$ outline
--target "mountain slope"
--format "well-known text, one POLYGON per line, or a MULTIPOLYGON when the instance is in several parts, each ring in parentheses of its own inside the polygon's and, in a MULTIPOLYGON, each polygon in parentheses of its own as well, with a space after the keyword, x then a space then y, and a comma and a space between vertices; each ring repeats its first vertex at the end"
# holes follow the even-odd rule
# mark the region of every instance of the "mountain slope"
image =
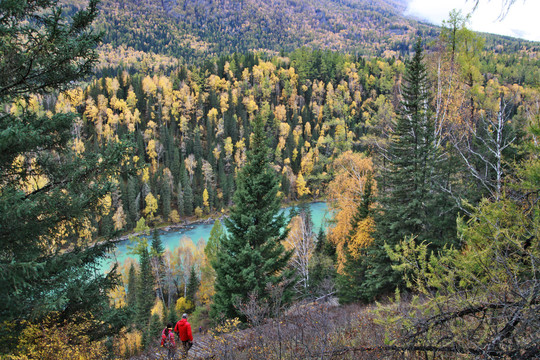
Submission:
MULTIPOLYGON (((101 4, 102 14, 97 26, 105 33, 104 41, 115 47, 122 45, 146 52, 153 52, 190 60, 196 57, 239 51, 255 50, 288 51, 303 46, 347 51, 362 54, 402 53, 407 51, 410 40, 419 31, 432 35, 436 33, 436 28, 405 18, 402 14, 406 6, 405 0, 103 0, 101 4)), ((78 6, 82 0, 64 0, 72 6, 78 6)))

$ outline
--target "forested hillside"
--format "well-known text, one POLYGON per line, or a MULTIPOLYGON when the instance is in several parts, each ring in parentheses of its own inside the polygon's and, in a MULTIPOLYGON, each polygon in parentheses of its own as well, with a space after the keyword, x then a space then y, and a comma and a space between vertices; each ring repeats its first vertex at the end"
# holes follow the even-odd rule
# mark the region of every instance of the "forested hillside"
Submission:
MULTIPOLYGON (((439 32, 438 28, 403 15, 407 2, 400 0, 346 0, 342 1, 324 0, 274 0, 270 1, 252 0, 233 1, 225 0, 103 0, 100 5, 101 13, 94 25, 104 33, 105 54, 139 51, 170 56, 182 62, 194 63, 201 59, 237 52, 260 51, 276 54, 282 51, 288 52, 304 46, 316 49, 343 51, 352 54, 388 57, 404 55, 409 52, 416 36, 421 36, 427 39, 435 39, 439 32)), ((517 51, 534 48, 536 44, 526 41, 487 34, 487 48, 496 51, 517 51)), ((84 5, 82 0, 64 0, 68 14, 84 5)))
POLYGON ((215 358, 246 358, 289 357, 348 358, 369 352, 391 357, 532 358, 540 351, 538 314, 540 253, 538 244, 539 218, 540 57, 535 43, 473 33, 461 13, 453 12, 440 30, 402 18, 402 1, 305 0, 245 1, 137 0, 61 1, 65 13, 50 8, 54 1, 29 0, 25 2, 0 2, 0 71, 0 236, 1 295, 0 354, 15 358, 124 358, 154 350, 164 325, 186 311, 194 326, 211 327, 215 358), (176 249, 164 249, 158 227, 226 216, 214 224, 208 244, 182 239, 176 249), (332 217, 326 230, 314 229, 308 207, 300 205, 289 219, 278 213, 281 205, 321 199, 327 201, 332 217), (116 236, 129 235, 131 259, 103 274, 100 265, 116 236), (326 318, 315 303, 329 299, 341 303, 380 303, 342 316, 348 320, 326 318), (250 325, 256 336, 236 347, 226 336, 250 325), (98 30, 103 30, 103 44, 98 48, 98 30))
MULTIPOLYGON (((385 145, 396 115, 404 64, 401 60, 374 58, 367 60, 333 52, 302 48, 283 57, 263 58, 251 54, 224 56, 208 62, 202 68, 181 66, 174 70, 159 72, 137 70, 137 66, 103 71, 116 74, 95 79, 86 87, 41 100, 46 110, 61 112, 78 111, 81 115, 74 147, 80 151, 87 149, 104 149, 126 134, 136 143, 134 159, 148 165, 137 177, 123 178, 111 204, 111 212, 101 220, 100 234, 110 234, 114 230, 132 229, 140 216, 167 222, 177 222, 182 218, 228 209, 235 189, 235 175, 245 160, 245 154, 250 144, 251 125, 255 116, 263 116, 271 150, 271 160, 281 179, 281 191, 286 201, 321 197, 333 175, 333 163, 342 154, 350 150, 377 154, 385 145)), ((492 55, 478 51, 474 58, 459 61, 469 61, 469 73, 460 86, 473 90, 466 98, 475 113, 496 99, 501 91, 514 94, 508 99, 514 112, 526 105, 528 86, 537 87, 539 77, 538 60, 517 54, 492 55)), ((454 104, 456 100, 441 93, 436 101, 442 116, 466 116, 462 114, 451 115, 448 111, 463 111, 464 105, 454 104)), ((441 74, 432 83, 434 87, 443 85, 445 80, 441 74)), ((513 121, 508 129, 519 130, 519 122, 513 121)), ((442 54, 433 53, 433 62, 442 54)))
MULTIPOLYGON (((136 50, 163 54, 189 61, 205 56, 252 50, 270 51, 276 53, 282 50, 290 51, 302 46, 324 49, 341 50, 359 54, 404 54, 418 31, 430 36, 437 33, 433 26, 420 25, 417 21, 406 19, 402 14, 405 8, 404 2, 397 0, 379 0, 375 1, 355 0, 338 1, 324 0, 274 0, 270 1, 250 0, 245 1, 187 0, 104 0, 101 5, 102 13, 96 24, 98 28, 105 31, 104 41, 114 47, 130 47, 136 50)), ((80 0, 64 0, 73 7, 80 6, 80 0)))

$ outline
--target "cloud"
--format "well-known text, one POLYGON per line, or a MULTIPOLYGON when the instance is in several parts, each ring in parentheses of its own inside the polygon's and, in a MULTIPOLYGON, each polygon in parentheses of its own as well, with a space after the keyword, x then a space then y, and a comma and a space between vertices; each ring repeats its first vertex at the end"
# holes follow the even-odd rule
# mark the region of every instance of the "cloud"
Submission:
MULTIPOLYGON (((516 1, 512 6, 504 18, 500 20, 501 15, 504 8, 502 0, 480 0, 478 8, 472 13, 470 25, 471 29, 476 31, 493 33, 517 37, 531 40, 540 41, 540 26, 537 25, 537 18, 540 13, 540 1, 536 0, 516 1)), ((463 14, 467 14, 471 12, 473 7, 473 0, 410 0, 406 13, 406 15, 414 16, 436 25, 441 25, 443 20, 448 19, 449 12, 453 9, 461 9, 463 14)))

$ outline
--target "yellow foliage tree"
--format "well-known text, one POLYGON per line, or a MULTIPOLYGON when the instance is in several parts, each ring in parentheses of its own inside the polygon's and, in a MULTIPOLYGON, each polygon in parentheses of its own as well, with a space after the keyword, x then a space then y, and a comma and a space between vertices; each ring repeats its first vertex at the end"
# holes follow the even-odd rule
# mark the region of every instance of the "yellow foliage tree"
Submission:
POLYGON ((308 187, 306 185, 307 183, 304 178, 301 172, 300 171, 296 180, 296 186, 297 194, 299 198, 310 193, 310 191, 308 187))
POLYGON ((164 321, 166 312, 165 309, 165 307, 162 301, 157 297, 156 298, 155 303, 152 309, 151 310, 151 315, 158 315, 160 319, 160 320, 164 321))
POLYGON ((177 300, 175 308, 177 314, 180 314, 188 312, 194 307, 193 303, 189 300, 188 301, 185 297, 181 297, 177 300))
POLYGON ((40 323, 34 323, 24 322, 25 328, 20 334, 16 354, 12 359, 32 359, 49 360, 66 359, 97 360, 105 358, 107 353, 106 347, 104 341, 93 341, 87 332, 95 325, 96 321, 91 315, 78 315, 61 322, 57 313, 52 313, 40 323))
POLYGON ((122 204, 120 204, 117 209, 117 210, 113 216, 113 218, 114 226, 115 230, 119 230, 123 229, 126 225, 127 224, 125 215, 122 204))
POLYGON ((203 205, 209 212, 209 201, 208 203, 209 197, 208 190, 205 188, 203 192, 203 205))
MULTIPOLYGON (((371 159, 360 153, 355 153, 351 151, 346 151, 335 160, 333 167, 335 174, 334 180, 329 183, 328 190, 329 206, 335 213, 335 223, 333 227, 329 228, 328 237, 336 246, 338 257, 338 272, 342 269, 343 264, 345 260, 345 242, 352 228, 351 222, 364 192, 364 185, 369 174, 373 172, 373 163, 371 159)), ((364 224, 361 224, 365 232, 357 231, 357 238, 352 240, 356 245, 352 246, 358 251, 359 247, 367 245, 371 241, 370 230, 374 225, 371 220, 366 220, 364 224)))
POLYGON ((157 199, 151 194, 153 193, 148 193, 148 194, 145 199, 146 206, 143 212, 148 219, 152 219, 158 208, 158 204, 157 199))
POLYGON ((174 210, 172 210, 169 216, 169 220, 171 223, 175 223, 175 224, 180 222, 180 217, 178 212, 175 208, 174 210))

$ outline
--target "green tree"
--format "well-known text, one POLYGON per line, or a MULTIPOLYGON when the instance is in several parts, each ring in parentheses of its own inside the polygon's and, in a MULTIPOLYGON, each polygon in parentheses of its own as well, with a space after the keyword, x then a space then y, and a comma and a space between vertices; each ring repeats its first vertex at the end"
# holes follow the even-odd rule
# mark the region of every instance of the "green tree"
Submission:
MULTIPOLYGON (((392 323, 404 334, 394 345, 410 350, 423 348, 474 357, 533 359, 537 357, 539 346, 537 334, 540 330, 538 313, 540 278, 540 244, 537 236, 540 224, 538 195, 529 193, 528 184, 538 189, 540 176, 538 156, 534 155, 519 171, 519 182, 513 186, 512 198, 505 191, 502 198, 492 201, 484 199, 475 207, 470 206, 468 219, 458 218, 458 230, 464 245, 462 249, 445 248, 438 257, 429 257, 428 243, 416 243, 412 237, 393 247, 387 246, 387 251, 396 264, 395 269, 405 276, 407 285, 422 295, 422 302, 416 295, 410 303, 410 310, 398 313, 415 314, 403 316, 393 311, 392 323)), ((390 314, 383 312, 382 316, 387 318, 390 314)))
POLYGON ((211 263, 215 261, 220 248, 220 244, 221 240, 225 233, 223 226, 220 220, 218 218, 214 223, 214 224, 210 232, 209 238, 204 250, 207 260, 211 263))
POLYGON ((154 290, 154 278, 152 272, 150 260, 150 255, 146 246, 142 246, 139 253, 140 261, 140 270, 137 287, 136 324, 143 331, 145 331, 148 325, 150 316, 150 312, 154 304, 155 298, 156 298, 154 290))
POLYGON ((154 277, 157 283, 157 292, 162 301, 165 302, 164 297, 164 289, 165 275, 163 259, 163 254, 165 250, 158 229, 154 227, 152 235, 151 252, 150 251, 151 259, 151 264, 153 271, 154 277))
MULTIPOLYGON (((107 291, 116 284, 115 270, 105 275, 93 270, 111 246, 110 242, 95 244, 87 226, 101 210, 100 200, 114 189, 114 185, 111 181, 117 174, 121 160, 127 153, 125 144, 113 144, 103 154, 95 154, 89 150, 79 155, 72 151, 70 145, 75 114, 55 114, 49 117, 27 105, 31 94, 45 94, 66 89, 80 79, 89 74, 97 59, 96 47, 100 37, 90 27, 97 14, 97 0, 90 0, 88 7, 66 18, 55 0, 0 1, 0 288, 0 322, 42 317, 52 311, 60 311, 64 319, 76 312, 93 312, 97 317, 108 309, 107 291)), ((0 352, 9 351, 12 344, 2 344, 0 352)), ((96 331, 95 336, 104 335, 92 325, 87 331, 96 331)))
POLYGON ((179 215, 182 216, 185 214, 184 197, 184 192, 182 188, 182 184, 181 181, 178 181, 177 190, 177 206, 179 215))
POLYGON ((374 297, 403 285, 402 279, 391 267, 391 263, 384 249, 384 243, 395 245, 406 237, 417 236, 419 241, 428 240, 432 249, 439 249, 447 243, 452 243, 455 239, 455 213, 440 187, 439 178, 442 166, 439 149, 435 145, 432 113, 430 108, 426 68, 423 61, 423 51, 420 39, 416 42, 414 56, 407 65, 397 123, 394 131, 391 135, 389 148, 387 153, 388 163, 378 182, 381 187, 379 200, 382 209, 376 220, 377 230, 374 235, 375 240, 369 250, 369 269, 366 275, 366 296, 374 297))
POLYGON ((127 200, 128 206, 128 216, 130 228, 134 228, 139 217, 140 205, 140 197, 139 199, 140 193, 138 187, 138 182, 137 177, 133 176, 128 179, 128 196, 127 200))
POLYGON ((189 179, 186 183, 186 184, 183 196, 184 207, 184 211, 186 216, 190 216, 193 215, 194 207, 193 208, 194 202, 194 197, 191 184, 190 185, 189 179))
POLYGON ((196 296, 199 288, 200 282, 199 278, 195 269, 195 266, 191 266, 190 273, 187 286, 186 295, 186 299, 190 301, 194 304, 196 303, 196 296))
POLYGON ((137 276, 134 264, 132 263, 129 270, 128 275, 127 298, 127 304, 130 309, 132 309, 135 307, 137 299, 137 276))
MULTIPOLYGON (((250 151, 247 155, 247 162, 238 174, 237 185, 230 217, 225 222, 228 232, 222 239, 216 262, 212 263, 217 275, 215 286, 216 292, 211 312, 213 319, 224 317, 232 318, 237 317, 245 319, 244 315, 240 314, 235 306, 240 302, 246 302, 250 293, 262 300, 268 299, 267 285, 276 285, 291 277, 291 270, 284 270, 293 252, 286 251, 282 243, 287 235, 285 214, 280 212, 280 199, 277 195, 279 187, 279 181, 274 170, 270 167, 263 120, 258 116, 254 122, 250 151)), ((284 298, 290 295, 290 289, 284 293, 284 298)))

